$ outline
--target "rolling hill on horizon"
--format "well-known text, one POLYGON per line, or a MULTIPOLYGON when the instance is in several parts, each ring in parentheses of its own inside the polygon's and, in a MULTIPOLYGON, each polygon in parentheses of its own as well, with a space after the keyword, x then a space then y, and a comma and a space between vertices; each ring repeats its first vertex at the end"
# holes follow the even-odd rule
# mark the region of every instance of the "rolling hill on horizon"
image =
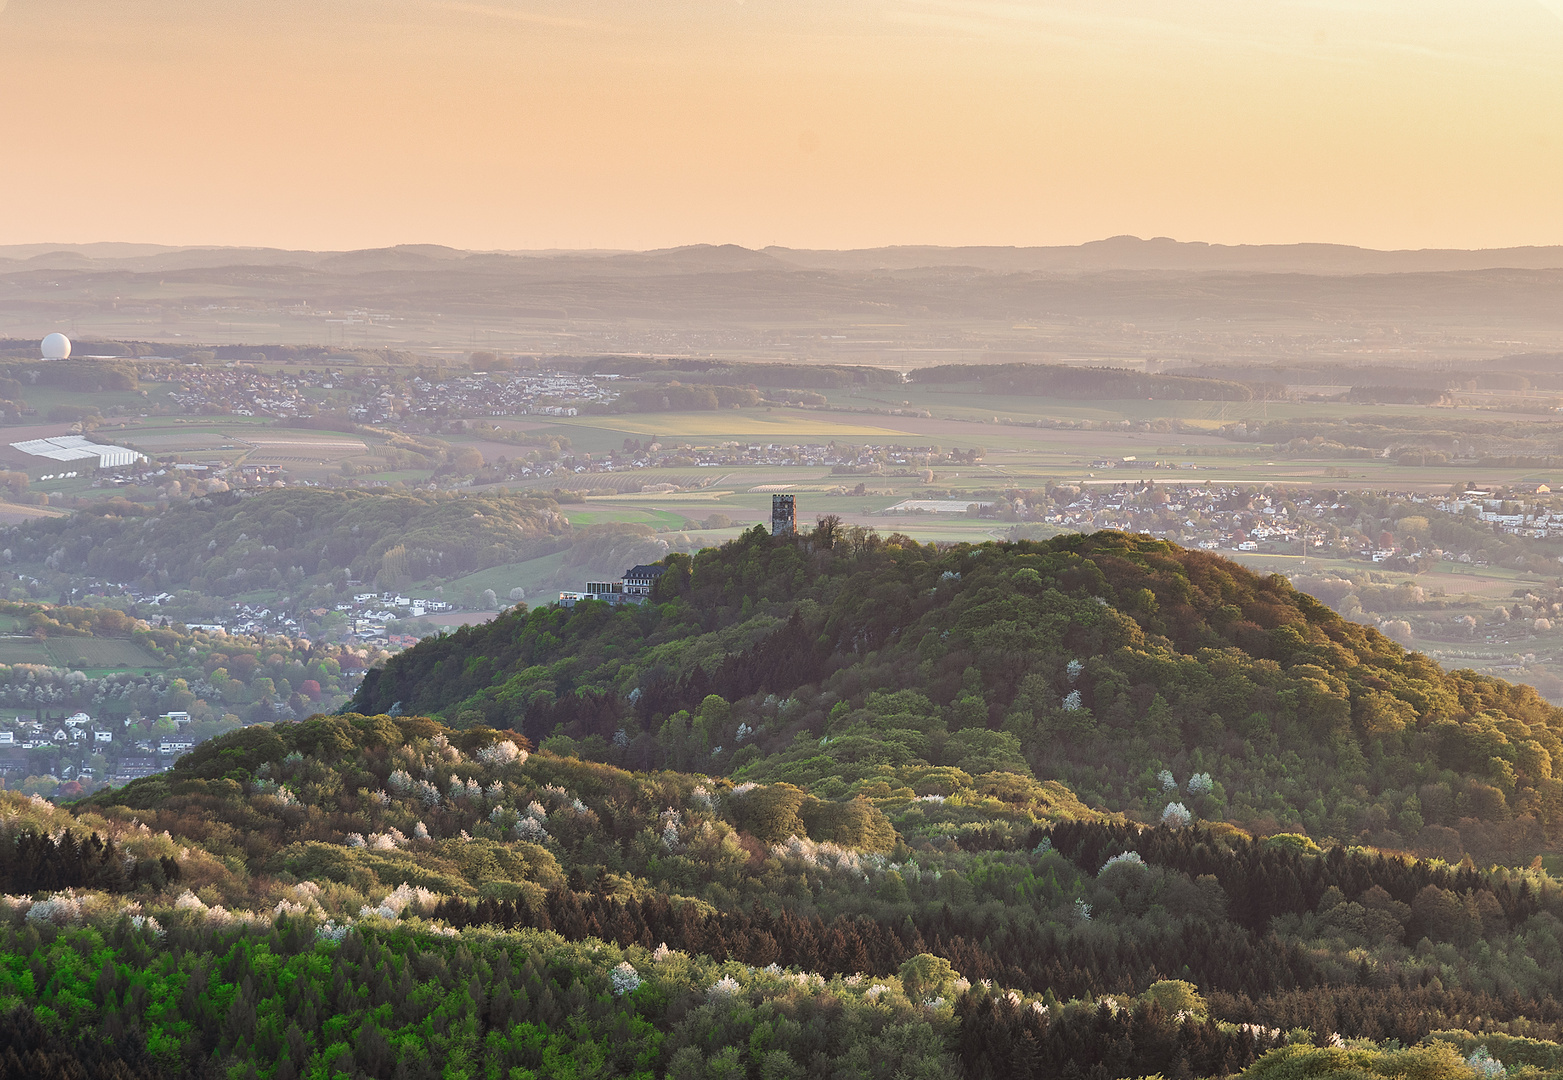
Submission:
POLYGON ((340 252, 296 252, 248 248, 132 249, 94 245, 0 249, 0 302, 16 317, 10 332, 24 338, 66 325, 79 337, 240 344, 276 342, 447 349, 482 326, 489 346, 526 353, 683 353, 918 366, 985 355, 1007 359, 1084 357, 1235 358, 1264 364, 1286 355, 1374 359, 1385 339, 1426 358, 1491 358, 1505 351, 1557 349, 1556 301, 1563 281, 1563 248, 1519 248, 1482 252, 1377 252, 1329 244, 1231 246, 1116 237, 1071 248, 907 247, 838 252, 702 244, 652 251, 469 252, 432 244, 340 252))

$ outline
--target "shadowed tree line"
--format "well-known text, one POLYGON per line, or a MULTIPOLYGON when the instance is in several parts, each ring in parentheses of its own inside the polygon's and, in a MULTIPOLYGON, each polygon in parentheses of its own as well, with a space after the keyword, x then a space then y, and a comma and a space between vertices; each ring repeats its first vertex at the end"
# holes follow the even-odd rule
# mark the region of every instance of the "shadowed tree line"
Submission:
POLYGON ((32 830, 0 833, 0 891, 15 894, 28 894, 66 889, 94 889, 117 893, 133 891, 144 885, 159 887, 179 881, 182 875, 176 860, 163 855, 156 860, 128 860, 118 849, 112 839, 104 840, 95 832, 85 839, 78 839, 70 829, 57 836, 42 835, 32 830))
POLYGON ((1040 1010, 1024 1007, 1015 997, 972 994, 963 997, 956 1008, 960 1017, 959 1052, 967 1076, 973 1080, 1006 1080, 1035 1077, 1039 1080, 1109 1080, 1158 1074, 1172 1080, 1225 1076, 1239 1072, 1282 1041, 1279 1035, 1243 1030, 1224 1030, 1214 1021, 1188 1022, 1154 1002, 1137 1002, 1132 1009, 1103 1002, 1096 1009, 1040 1010))
POLYGON ((1527 878, 1500 869, 1484 873, 1467 864, 1457 866, 1333 847, 1315 854, 1283 838, 1230 837, 1223 848, 1210 830, 1201 828, 1149 828, 1113 822, 1066 821, 1033 833, 1032 846, 1044 839, 1084 871, 1094 872, 1113 856, 1133 850, 1147 862, 1175 869, 1194 877, 1213 875, 1228 898, 1228 917, 1250 929, 1262 932, 1276 915, 1313 911, 1330 888, 1355 898, 1376 888, 1384 891, 1390 900, 1412 906, 1414 918, 1406 930, 1411 940, 1426 935, 1438 941, 1446 929, 1425 900, 1425 916, 1416 915, 1418 901, 1430 887, 1440 893, 1475 896, 1479 904, 1490 898, 1507 925, 1517 926, 1557 897, 1540 893, 1527 878))

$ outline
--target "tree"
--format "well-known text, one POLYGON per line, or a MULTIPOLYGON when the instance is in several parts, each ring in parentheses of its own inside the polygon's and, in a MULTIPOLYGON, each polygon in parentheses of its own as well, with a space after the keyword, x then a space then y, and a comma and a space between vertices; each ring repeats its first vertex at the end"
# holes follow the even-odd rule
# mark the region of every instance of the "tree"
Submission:
POLYGON ((722 731, 730 724, 732 707, 722 696, 711 694, 705 697, 696 711, 691 728, 691 733, 696 749, 707 749, 720 737, 722 731))
POLYGON ((768 844, 779 843, 793 836, 808 836, 807 830, 797 813, 807 797, 805 792, 791 784, 781 783, 754 787, 740 793, 736 788, 730 799, 733 816, 740 829, 768 844))
POLYGON ((950 991, 959 975, 945 958, 927 953, 921 953, 905 961, 901 966, 898 973, 907 997, 914 1002, 944 996, 950 991))
POLYGON ((1192 1016, 1203 1018, 1208 1010, 1208 1005, 1193 984, 1183 980, 1161 980, 1152 984, 1144 993, 1145 999, 1156 1003, 1169 1014, 1187 1013, 1192 1016))
POLYGON ((816 526, 812 533, 811 538, 817 546, 828 549, 834 547, 835 542, 842 525, 839 515, 829 514, 821 516, 817 519, 816 526))

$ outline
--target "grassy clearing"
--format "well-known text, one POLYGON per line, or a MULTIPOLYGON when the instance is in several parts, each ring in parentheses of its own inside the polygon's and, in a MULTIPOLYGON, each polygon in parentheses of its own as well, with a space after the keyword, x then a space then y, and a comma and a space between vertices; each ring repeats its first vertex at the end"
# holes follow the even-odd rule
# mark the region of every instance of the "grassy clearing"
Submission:
POLYGON ((94 491, 91 477, 80 477, 67 479, 35 481, 29 485, 30 490, 46 493, 52 497, 57 495, 88 496, 94 491))
POLYGON ((621 523, 644 524, 652 527, 665 526, 677 529, 682 527, 685 520, 685 515, 652 508, 626 507, 607 510, 576 510, 568 507, 566 516, 572 526, 579 528, 608 523, 621 523))
POLYGON ((42 416, 46 416, 50 410, 57 407, 84 408, 96 407, 101 413, 115 407, 144 407, 152 394, 161 394, 167 387, 161 384, 147 383, 148 397, 143 397, 141 393, 134 391, 79 392, 59 388, 33 385, 24 387, 24 400, 42 416))
POLYGON ((162 416, 158 417, 134 418, 110 423, 100 430, 113 433, 123 433, 127 436, 163 437, 189 434, 243 437, 263 430, 272 431, 274 421, 264 417, 208 416, 184 418, 162 416))
POLYGON ((67 638, 48 638, 42 646, 54 666, 102 670, 145 670, 166 666, 163 661, 133 641, 108 638, 67 638))
MULTIPOLYGON (((519 587, 527 589, 527 603, 536 603, 533 594, 544 579, 550 577, 562 568, 567 552, 559 552, 535 559, 495 566, 445 583, 443 587, 445 599, 455 600, 469 589, 481 594, 485 589, 493 589, 502 602, 508 603, 508 594, 514 588, 519 587)), ((435 594, 431 586, 411 589, 408 594, 428 598, 435 594)))

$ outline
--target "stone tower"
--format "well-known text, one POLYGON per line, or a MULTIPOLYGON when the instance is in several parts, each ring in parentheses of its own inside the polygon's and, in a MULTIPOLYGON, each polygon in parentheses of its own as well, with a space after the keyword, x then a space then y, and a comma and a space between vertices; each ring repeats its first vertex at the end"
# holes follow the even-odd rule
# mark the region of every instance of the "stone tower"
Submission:
POLYGON ((775 494, 772 498, 772 508, 771 531, 772 535, 791 535, 796 533, 795 496, 788 494, 775 494))

